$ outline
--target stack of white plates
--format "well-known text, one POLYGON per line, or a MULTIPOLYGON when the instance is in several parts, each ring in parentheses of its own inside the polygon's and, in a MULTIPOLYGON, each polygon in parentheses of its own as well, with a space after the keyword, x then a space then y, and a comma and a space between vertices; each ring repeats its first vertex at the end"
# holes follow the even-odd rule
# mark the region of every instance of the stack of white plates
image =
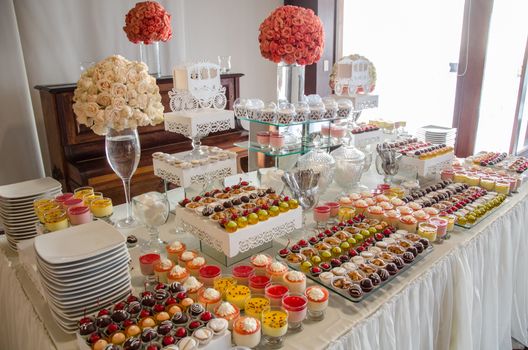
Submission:
POLYGON ((418 129, 417 134, 418 139, 426 142, 430 142, 434 144, 445 144, 449 146, 454 146, 456 140, 457 130, 456 128, 452 128, 430 125, 418 129))
POLYGON ((36 224, 38 221, 34 211, 33 204, 34 200, 41 198, 52 198, 61 193, 61 183, 51 178, 47 177, 3 186, 0 186, 0 220, 5 231, 10 249, 17 250, 16 243, 19 241, 32 238, 36 235, 36 224))
POLYGON ((98 220, 45 235, 36 236, 34 244, 36 253, 37 267, 51 312, 60 327, 68 333, 74 333, 77 328, 77 323, 83 315, 92 313, 117 301, 124 298, 131 290, 131 282, 129 268, 130 256, 127 249, 125 237, 113 227, 103 221, 98 220))

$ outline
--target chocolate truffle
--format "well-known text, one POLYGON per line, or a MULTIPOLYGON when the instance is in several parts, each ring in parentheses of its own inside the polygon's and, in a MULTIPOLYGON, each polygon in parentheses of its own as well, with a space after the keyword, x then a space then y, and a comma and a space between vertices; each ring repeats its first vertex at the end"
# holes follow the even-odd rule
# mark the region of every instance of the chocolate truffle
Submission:
POLYGON ((167 320, 168 321, 164 321, 158 326, 157 330, 158 334, 163 335, 167 335, 173 329, 173 325, 172 322, 167 320))
POLYGON ((193 303, 189 308, 188 311, 191 316, 198 316, 204 312, 205 310, 205 309, 202 304, 197 303, 193 303))
POLYGON ((414 256, 413 253, 406 251, 402 256, 402 260, 403 258, 404 263, 409 264, 414 260, 414 256))
POLYGON ((390 275, 388 271, 385 269, 379 269, 377 273, 379 276, 382 282, 387 280, 388 279, 390 275))
POLYGON ((128 338, 123 345, 123 349, 126 350, 140 350, 142 345, 141 339, 132 337, 130 338, 128 338))
POLYGON ((398 270, 396 264, 392 263, 388 263, 385 268, 387 268, 386 269, 390 275, 394 275, 397 274, 398 270))
POLYGON ((407 248, 407 252, 409 252, 413 254, 413 257, 416 257, 418 255, 418 251, 416 247, 412 246, 407 248))
POLYGON ((371 279, 367 278, 361 280, 360 284, 361 288, 363 291, 368 293, 368 292, 372 291, 372 290, 374 287, 371 279))
POLYGON ((186 324, 188 320, 189 319, 187 315, 180 312, 177 313, 172 316, 172 322, 175 324, 180 324, 178 325, 185 324, 186 324))
POLYGON ((141 340, 144 342, 149 342, 157 338, 157 333, 154 329, 150 328, 145 328, 147 329, 144 329, 141 335, 141 340))
POLYGON ((362 297, 363 296, 363 292, 360 286, 356 284, 353 284, 349 289, 348 291, 351 297, 355 299, 358 299, 362 297))
POLYGON ((378 273, 372 273, 368 276, 374 286, 376 286, 380 284, 381 283, 381 279, 378 273))
POLYGON ((393 260, 393 262, 396 266, 398 269, 402 269, 403 268, 405 264, 402 258, 398 257, 395 257, 393 260))
POLYGON ((427 239, 423 238, 418 241, 423 245, 424 250, 425 248, 426 250, 429 245, 429 241, 427 239))
POLYGON ((414 246, 416 249, 418 253, 419 254, 423 252, 424 248, 423 244, 419 242, 416 242, 414 245, 414 246))

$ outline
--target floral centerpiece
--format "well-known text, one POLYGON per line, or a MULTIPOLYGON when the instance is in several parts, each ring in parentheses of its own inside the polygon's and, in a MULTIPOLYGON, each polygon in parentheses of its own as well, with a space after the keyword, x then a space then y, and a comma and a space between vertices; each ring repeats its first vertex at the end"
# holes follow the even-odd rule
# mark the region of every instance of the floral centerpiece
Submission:
POLYGON ((277 8, 261 23, 259 36, 260 50, 263 57, 276 63, 283 62, 290 64, 296 63, 300 65, 309 65, 318 61, 322 54, 324 46, 324 32, 322 23, 319 17, 310 9, 290 5, 277 8))
POLYGON ((161 70, 159 56, 159 41, 165 42, 171 39, 172 35, 171 22, 171 15, 158 3, 154 1, 145 1, 137 3, 126 15, 124 30, 129 40, 135 44, 139 43, 140 51, 140 60, 146 63, 149 69, 149 73, 155 75, 160 75, 161 70))
POLYGON ((123 28, 129 40, 136 44, 142 42, 147 45, 157 41, 161 41, 165 42, 171 39, 172 35, 171 24, 171 16, 159 3, 152 1, 138 2, 126 15, 125 20, 125 25, 123 28))
POLYGON ((142 62, 130 61, 121 56, 113 55, 99 62, 82 73, 74 93, 73 102, 73 109, 79 123, 91 128, 97 135, 105 135, 109 129, 122 130, 128 128, 134 129, 138 126, 155 125, 163 121, 164 108, 161 102, 161 97, 155 78, 148 74, 146 65, 142 62))
POLYGON ((161 97, 155 78, 148 74, 147 67, 143 62, 131 61, 115 54, 99 62, 82 73, 74 93, 73 102, 73 109, 79 123, 91 128, 96 134, 105 135, 105 145, 106 157, 111 167, 122 180, 127 206, 127 217, 114 223, 120 228, 131 228, 137 224, 131 213, 130 202, 130 181, 138 166, 141 154, 139 136, 137 132, 137 126, 155 125, 161 123, 164 118, 164 108, 161 102, 161 97))

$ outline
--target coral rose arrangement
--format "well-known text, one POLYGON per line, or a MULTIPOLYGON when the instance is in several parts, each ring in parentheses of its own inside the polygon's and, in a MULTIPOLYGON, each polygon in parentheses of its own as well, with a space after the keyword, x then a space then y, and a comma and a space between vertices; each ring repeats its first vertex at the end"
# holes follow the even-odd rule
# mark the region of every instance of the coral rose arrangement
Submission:
POLYGON ((138 2, 127 14, 125 18, 125 25, 123 28, 129 40, 136 44, 142 42, 147 45, 157 41, 162 41, 164 42, 170 40, 172 36, 171 23, 171 16, 159 3, 152 1, 138 2))
POLYGON ((309 65, 318 61, 322 54, 324 46, 324 32, 322 23, 319 17, 310 9, 289 5, 277 8, 261 23, 259 36, 260 50, 263 57, 274 62, 278 63, 282 61, 288 64, 296 63, 302 65, 309 65))
POLYGON ((155 125, 163 121, 164 108, 161 102, 161 97, 155 78, 149 75, 147 67, 143 62, 130 61, 119 55, 113 55, 99 62, 82 73, 74 93, 73 102, 73 109, 79 123, 91 128, 97 135, 105 135, 110 128, 120 131, 127 128, 134 128, 138 126, 155 125))

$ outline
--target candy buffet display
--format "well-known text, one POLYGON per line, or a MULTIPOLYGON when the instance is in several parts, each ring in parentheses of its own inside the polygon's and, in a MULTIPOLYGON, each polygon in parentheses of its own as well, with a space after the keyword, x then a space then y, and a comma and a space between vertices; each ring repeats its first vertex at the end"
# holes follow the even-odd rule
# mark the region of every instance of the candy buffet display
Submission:
POLYGON ((468 157, 467 161, 475 165, 486 167, 492 167, 513 172, 521 174, 528 169, 528 160, 526 157, 510 155, 506 153, 492 152, 481 152, 473 156, 468 157))
POLYGON ((71 193, 63 193, 51 198, 45 197, 34 201, 34 211, 40 222, 43 227, 38 228, 43 232, 51 232, 61 230, 72 226, 89 223, 96 218, 108 220, 113 213, 112 199, 104 197, 103 193, 99 192, 94 192, 94 188, 90 187, 81 187, 76 189, 71 193))
POLYGON ((297 200, 277 194, 273 188, 261 189, 249 185, 246 181, 236 185, 222 189, 216 189, 190 199, 187 198, 181 201, 177 213, 188 231, 213 248, 223 253, 229 257, 235 256, 239 253, 254 248, 301 227, 302 221, 302 211, 297 200))
POLYGON ((199 159, 188 159, 189 152, 177 153, 172 155, 160 152, 156 152, 152 154, 153 160, 154 174, 168 182, 172 183, 178 186, 188 187, 195 183, 204 184, 233 175, 237 174, 236 153, 231 151, 227 151, 217 147, 200 146, 200 150, 202 155, 199 159))
POLYGON ((420 259, 433 249, 428 239, 404 230, 397 231, 395 227, 377 219, 366 219, 364 215, 360 214, 345 222, 338 223, 334 226, 306 239, 302 239, 290 248, 286 247, 278 251, 278 256, 289 266, 304 273, 313 280, 325 286, 352 301, 361 301, 375 289, 381 286, 399 272, 420 259))

